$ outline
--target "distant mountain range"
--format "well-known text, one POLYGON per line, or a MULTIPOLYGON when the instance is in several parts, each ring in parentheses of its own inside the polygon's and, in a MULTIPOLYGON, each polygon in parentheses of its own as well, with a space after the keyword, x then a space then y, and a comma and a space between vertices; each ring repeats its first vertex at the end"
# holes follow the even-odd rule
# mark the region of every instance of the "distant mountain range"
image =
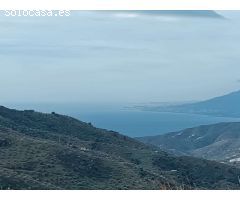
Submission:
POLYGON ((218 116, 231 117, 236 117, 236 118, 240 117, 240 91, 236 91, 226 95, 199 102, 193 103, 189 103, 180 105, 158 106, 145 106, 137 107, 143 110, 150 111, 168 112, 185 113, 199 114, 208 115, 218 116))
POLYGON ((180 131, 169 133, 162 135, 149 137, 137 138, 142 142, 160 147, 161 149, 172 153, 178 155, 186 155, 198 157, 211 160, 214 160, 240 167, 240 122, 234 122, 230 123, 222 123, 210 125, 205 125, 180 131))
POLYGON ((240 169, 213 161, 209 161, 202 159, 185 156, 177 157, 160 150, 156 147, 146 145, 138 141, 114 132, 96 128, 89 123, 85 123, 70 117, 61 115, 55 113, 47 114, 36 112, 32 110, 19 111, 2 107, 0 107, 0 188, 3 189, 240 189, 239 179, 240 169))
MULTIPOLYGON (((120 11, 113 11, 115 12, 124 13, 137 14, 146 15, 163 16, 168 16, 185 17, 196 17, 207 18, 224 19, 224 17, 216 12, 211 10, 136 10, 124 11, 118 10, 120 11)), ((110 12, 112 12, 111 10, 110 12)))

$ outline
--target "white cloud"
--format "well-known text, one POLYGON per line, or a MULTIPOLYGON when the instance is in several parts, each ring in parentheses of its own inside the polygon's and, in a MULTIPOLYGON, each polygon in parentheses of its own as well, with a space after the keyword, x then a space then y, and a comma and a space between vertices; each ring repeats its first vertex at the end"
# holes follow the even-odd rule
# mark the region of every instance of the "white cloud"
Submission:
POLYGON ((115 17, 120 18, 134 18, 139 17, 139 15, 134 13, 118 13, 114 14, 115 17))

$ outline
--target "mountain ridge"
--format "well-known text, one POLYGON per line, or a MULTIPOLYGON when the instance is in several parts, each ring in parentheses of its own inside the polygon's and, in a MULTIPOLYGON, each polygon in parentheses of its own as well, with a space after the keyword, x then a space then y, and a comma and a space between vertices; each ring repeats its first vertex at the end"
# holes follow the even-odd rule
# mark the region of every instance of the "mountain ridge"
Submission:
POLYGON ((189 103, 185 104, 168 106, 141 106, 140 109, 147 111, 171 112, 180 113, 189 113, 194 114, 211 115, 221 117, 231 117, 240 118, 240 90, 236 90, 238 91, 231 92, 231 93, 216 97, 206 100, 193 103, 189 103))
POLYGON ((138 138, 141 141, 145 143, 154 145, 159 147, 163 150, 173 153, 177 155, 187 155, 222 162, 236 166, 240 167, 240 163, 236 160, 240 157, 240 122, 223 122, 225 123, 220 123, 208 125, 203 125, 196 127, 185 129, 180 131, 163 134, 163 135, 138 138))

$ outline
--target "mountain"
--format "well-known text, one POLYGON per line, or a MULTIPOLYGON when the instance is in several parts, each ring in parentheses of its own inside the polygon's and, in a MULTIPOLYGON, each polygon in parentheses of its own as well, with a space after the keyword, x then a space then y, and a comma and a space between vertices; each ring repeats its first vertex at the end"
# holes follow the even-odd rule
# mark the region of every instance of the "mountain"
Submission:
POLYGON ((96 128, 89 123, 85 123, 70 117, 61 115, 54 113, 48 114, 36 112, 32 110, 19 111, 2 107, 0 108, 0 189, 240 189, 238 178, 240 174, 240 169, 213 161, 209 161, 202 159, 185 156, 177 157, 159 150, 158 148, 146 145, 134 139, 122 135, 115 132, 96 128))
POLYGON ((188 113, 198 114, 209 115, 217 116, 232 117, 236 117, 236 118, 240 117, 240 91, 236 91, 229 94, 203 101, 199 102, 186 104, 169 106, 142 106, 141 109, 144 110, 166 112, 188 113))
POLYGON ((148 137, 139 138, 139 140, 145 143, 155 145, 166 151, 173 153, 177 155, 187 155, 222 162, 240 167, 240 122, 233 122, 231 123, 221 123, 210 125, 203 125, 198 127, 186 129, 181 131, 169 133, 163 135, 148 137))

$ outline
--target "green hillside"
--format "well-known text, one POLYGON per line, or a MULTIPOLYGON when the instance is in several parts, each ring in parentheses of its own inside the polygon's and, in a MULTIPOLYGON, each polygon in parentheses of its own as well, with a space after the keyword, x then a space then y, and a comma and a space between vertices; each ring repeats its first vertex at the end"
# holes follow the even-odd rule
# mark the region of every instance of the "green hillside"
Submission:
POLYGON ((130 138, 111 131, 104 130, 93 127, 91 124, 82 122, 67 116, 60 115, 55 113, 47 114, 35 112, 31 110, 22 111, 12 110, 4 107, 0 107, 0 185, 1 189, 239 189, 238 177, 240 173, 239 169, 215 162, 189 157, 176 157, 161 151, 154 147, 150 147, 130 138))
POLYGON ((204 125, 196 127, 190 128, 180 131, 164 134, 163 135, 146 137, 138 138, 142 142, 157 146, 164 150, 172 153, 178 155, 186 155, 198 157, 206 159, 219 161, 239 167, 240 167, 240 122, 224 122, 226 123, 221 123, 209 125, 204 125))

